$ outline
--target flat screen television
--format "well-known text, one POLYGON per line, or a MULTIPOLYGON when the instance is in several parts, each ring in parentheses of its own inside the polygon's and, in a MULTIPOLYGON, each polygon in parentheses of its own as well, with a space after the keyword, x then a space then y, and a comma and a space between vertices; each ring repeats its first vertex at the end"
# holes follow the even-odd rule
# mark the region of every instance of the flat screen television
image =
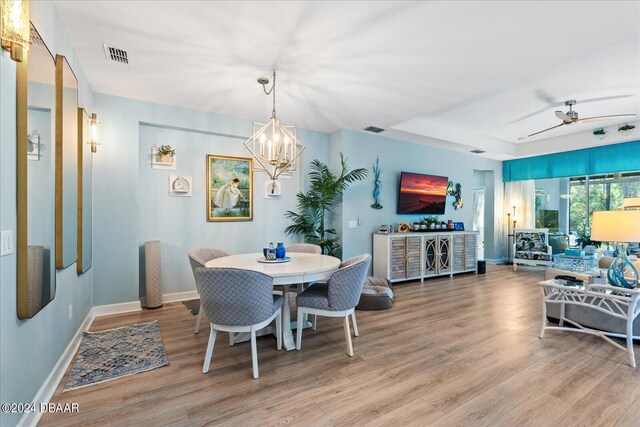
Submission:
POLYGON ((397 211, 398 214, 428 214, 441 215, 445 213, 448 178, 446 177, 414 173, 406 172, 402 172, 401 175, 397 211))

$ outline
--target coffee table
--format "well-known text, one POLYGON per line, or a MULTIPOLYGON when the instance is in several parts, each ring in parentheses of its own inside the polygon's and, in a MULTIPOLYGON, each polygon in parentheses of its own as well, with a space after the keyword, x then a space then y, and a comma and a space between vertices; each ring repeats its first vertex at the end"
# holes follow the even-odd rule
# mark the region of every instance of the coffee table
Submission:
POLYGON ((633 290, 607 285, 594 284, 590 285, 571 285, 564 281, 553 279, 539 282, 542 298, 542 323, 539 337, 543 338, 546 330, 557 330, 582 333, 598 336, 614 346, 627 352, 631 367, 636 367, 633 345, 633 323, 640 313, 640 290, 633 290), (599 312, 603 316, 621 319, 626 325, 625 334, 622 334, 586 327, 565 316, 565 309, 567 305, 582 307, 599 312), (558 326, 547 326, 547 304, 560 304, 560 321, 558 326), (626 347, 611 339, 609 336, 626 338, 626 347), (564 326, 564 322, 571 324, 574 328, 564 326))

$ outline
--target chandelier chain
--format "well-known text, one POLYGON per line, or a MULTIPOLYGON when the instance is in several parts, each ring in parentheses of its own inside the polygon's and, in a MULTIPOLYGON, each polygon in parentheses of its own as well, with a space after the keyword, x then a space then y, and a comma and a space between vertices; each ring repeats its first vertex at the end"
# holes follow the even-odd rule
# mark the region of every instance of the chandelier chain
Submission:
POLYGON ((270 89, 267 91, 265 83, 261 83, 263 87, 263 90, 266 95, 269 95, 273 93, 272 108, 272 117, 276 117, 276 93, 275 89, 276 85, 276 72, 274 68, 273 73, 273 83, 270 89))

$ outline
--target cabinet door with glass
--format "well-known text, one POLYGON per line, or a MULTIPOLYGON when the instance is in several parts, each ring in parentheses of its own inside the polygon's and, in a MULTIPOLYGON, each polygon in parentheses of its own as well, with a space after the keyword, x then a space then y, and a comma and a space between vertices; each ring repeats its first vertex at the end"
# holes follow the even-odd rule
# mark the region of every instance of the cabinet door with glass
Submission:
POLYGON ((438 274, 438 235, 428 235, 424 237, 424 276, 434 276, 438 274))
POLYGON ((451 266, 451 235, 442 235, 438 237, 438 274, 450 273, 452 271, 451 266))

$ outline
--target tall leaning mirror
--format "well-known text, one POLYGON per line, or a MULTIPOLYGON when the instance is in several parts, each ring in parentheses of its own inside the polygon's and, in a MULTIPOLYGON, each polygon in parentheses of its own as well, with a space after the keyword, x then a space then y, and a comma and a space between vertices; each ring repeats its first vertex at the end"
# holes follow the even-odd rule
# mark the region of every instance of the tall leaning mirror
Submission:
POLYGON ((91 118, 83 108, 78 108, 78 204, 78 230, 77 243, 78 247, 77 262, 77 273, 82 274, 91 268, 92 260, 92 144, 92 137, 94 132, 91 127, 98 124, 92 124, 91 118))
POLYGON ((18 221, 17 236, 17 285, 18 289, 17 314, 20 319, 31 318, 51 301, 56 294, 54 253, 55 245, 55 144, 54 132, 55 104, 55 75, 56 71, 54 59, 35 27, 31 23, 31 45, 23 62, 18 64, 17 75, 17 214, 18 221))
POLYGON ((56 55, 56 205, 55 213, 56 247, 56 268, 60 269, 67 268, 77 260, 77 213, 78 205, 77 201, 78 133, 78 86, 76 77, 64 56, 56 55))

